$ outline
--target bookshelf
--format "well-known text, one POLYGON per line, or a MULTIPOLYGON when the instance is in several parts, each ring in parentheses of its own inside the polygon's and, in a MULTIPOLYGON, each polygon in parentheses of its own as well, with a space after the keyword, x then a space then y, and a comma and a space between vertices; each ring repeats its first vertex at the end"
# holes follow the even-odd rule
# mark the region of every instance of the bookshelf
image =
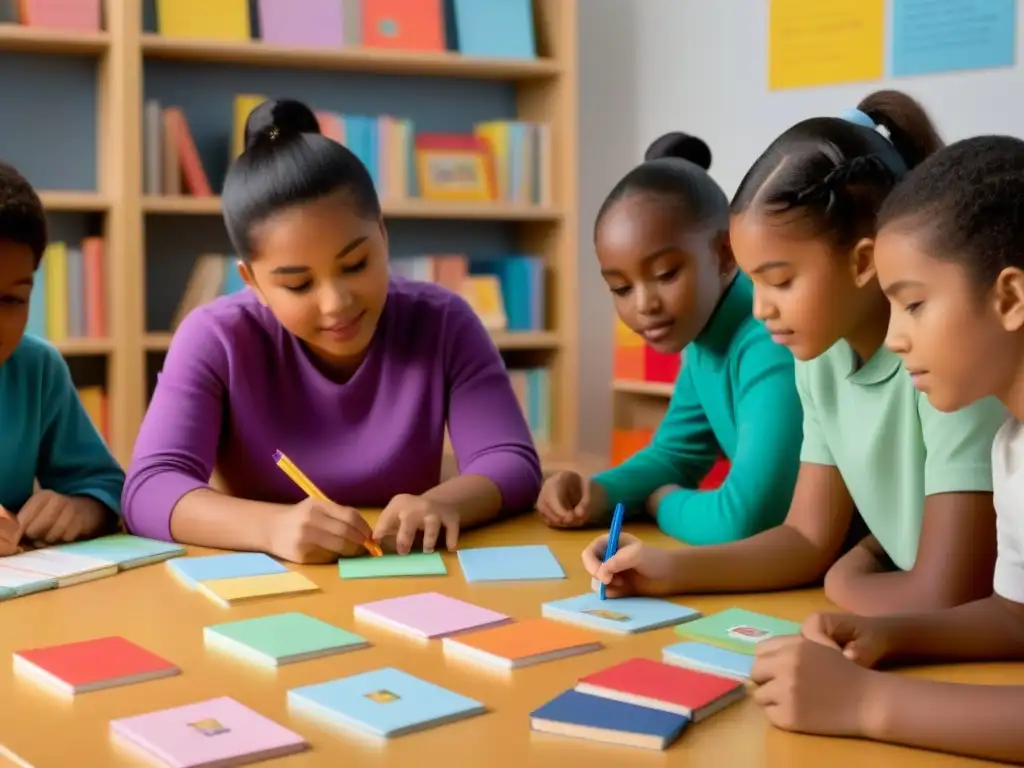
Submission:
MULTIPOLYGON (((110 446, 126 466, 158 370, 172 337, 162 319, 184 288, 183 253, 203 250, 228 253, 218 198, 143 196, 142 112, 147 97, 181 106, 195 121, 196 143, 217 189, 228 161, 224 148, 210 146, 209 135, 230 132, 230 94, 250 92, 298 98, 312 104, 335 92, 335 107, 362 93, 361 110, 374 109, 373 94, 390 94, 391 104, 377 106, 376 113, 399 110, 406 103, 431 101, 451 120, 508 119, 541 122, 551 125, 553 205, 543 206, 502 203, 447 203, 418 199, 384 201, 385 217, 392 235, 392 252, 424 242, 435 252, 446 252, 466 241, 465 251, 499 243, 509 250, 542 256, 548 286, 546 331, 493 333, 494 342, 510 365, 548 366, 551 380, 551 442, 544 460, 552 465, 573 460, 577 451, 578 352, 576 263, 577 167, 576 0, 533 0, 538 60, 467 57, 455 52, 421 53, 352 47, 336 50, 306 49, 252 42, 227 42, 166 39, 153 31, 154 0, 104 0, 104 31, 84 33, 0 24, 0 60, 32 75, 19 93, 22 104, 29 104, 38 80, 55 94, 65 93, 49 82, 66 70, 80 95, 90 83, 88 100, 46 110, 37 120, 80 119, 73 136, 65 126, 9 141, 0 137, 0 156, 13 160, 41 192, 54 239, 99 233, 104 239, 109 338, 74 338, 55 343, 69 362, 77 382, 101 379, 107 390, 110 446), (174 283, 173 296, 160 295, 159 288, 174 283)), ((427 130, 455 130, 439 123, 427 130)))

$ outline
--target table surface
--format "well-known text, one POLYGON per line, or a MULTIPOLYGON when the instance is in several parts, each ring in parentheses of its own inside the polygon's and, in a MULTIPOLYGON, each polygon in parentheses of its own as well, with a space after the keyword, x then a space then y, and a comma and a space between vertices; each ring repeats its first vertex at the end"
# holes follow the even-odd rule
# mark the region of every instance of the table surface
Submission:
MULTIPOLYGON (((425 645, 353 620, 354 604, 421 591, 439 591, 524 619, 539 616, 541 603, 585 592, 591 587, 578 555, 594 531, 552 531, 530 516, 463 534, 461 547, 548 543, 568 573, 566 580, 467 585, 454 555, 444 554, 450 574, 446 577, 340 581, 336 566, 293 566, 321 585, 321 593, 225 608, 182 586, 160 563, 96 581, 0 603, 0 653, 9 658, 12 651, 108 635, 121 635, 178 664, 184 671, 176 677, 64 698, 12 674, 12 664, 0 663, 0 743, 37 768, 61 768, 72 764, 110 768, 137 764, 109 740, 108 721, 227 694, 306 737, 312 749, 269 763, 284 768, 336 765, 414 765, 425 758, 451 768, 490 764, 536 768, 559 766, 683 765, 694 768, 778 766, 784 768, 859 765, 906 768, 980 765, 984 762, 865 742, 795 735, 772 728, 750 697, 692 727, 665 753, 596 743, 530 732, 528 714, 587 674, 635 655, 660 659, 662 648, 678 640, 670 628, 627 637, 604 634, 604 650, 501 674, 491 674, 445 660, 439 640, 425 645), (286 690, 385 666, 394 666, 485 703, 488 713, 375 745, 287 711, 286 690), (203 626, 284 611, 301 611, 364 635, 372 644, 370 648, 268 670, 204 650, 203 626)), ((678 600, 707 614, 737 606, 797 621, 829 605, 817 589, 773 594, 688 597, 678 600)), ((980 664, 917 669, 906 673, 959 682, 1024 684, 1024 665, 980 664)), ((668 541, 654 527, 630 527, 649 542, 668 541)))

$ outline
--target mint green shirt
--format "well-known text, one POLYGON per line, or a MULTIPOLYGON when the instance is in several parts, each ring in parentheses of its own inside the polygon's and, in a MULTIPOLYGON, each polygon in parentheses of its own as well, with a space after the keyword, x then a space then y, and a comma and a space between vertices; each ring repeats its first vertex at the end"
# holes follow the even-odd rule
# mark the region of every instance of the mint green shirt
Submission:
POLYGON ((79 399, 66 362, 53 345, 27 334, 0 369, 0 505, 16 514, 33 492, 36 478, 41 487, 65 495, 92 496, 115 512, 119 512, 125 474, 105 444, 79 399))
POLYGON ((990 397, 954 413, 939 412, 913 385, 898 356, 882 347, 859 369, 852 348, 842 340, 816 359, 797 363, 796 378, 804 412, 802 462, 837 466, 863 520, 894 563, 905 571, 915 564, 926 496, 955 492, 991 492, 993 488, 991 453, 994 436, 1007 416, 1001 403, 990 397))
POLYGON ((658 527, 672 537, 696 545, 728 542, 745 538, 781 523, 788 512, 799 466, 802 414, 794 379, 794 360, 789 350, 774 343, 762 324, 752 316, 753 287, 747 275, 739 272, 701 334, 684 350, 685 363, 677 379, 669 407, 649 446, 617 467, 595 476, 613 503, 621 502, 631 507, 642 505, 653 492, 666 485, 682 486, 662 500, 657 511, 658 527), (699 491, 698 486, 716 460, 723 455, 732 463, 728 476, 718 489, 699 491))

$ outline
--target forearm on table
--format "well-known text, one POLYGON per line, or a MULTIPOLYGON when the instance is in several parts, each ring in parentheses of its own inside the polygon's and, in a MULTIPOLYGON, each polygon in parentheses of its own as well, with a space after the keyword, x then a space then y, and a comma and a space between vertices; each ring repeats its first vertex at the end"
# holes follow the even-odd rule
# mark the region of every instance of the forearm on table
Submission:
POLYGON ((497 484, 491 478, 480 475, 465 474, 449 479, 423 494, 423 498, 429 499, 450 506, 456 510, 460 521, 460 528, 467 529, 496 519, 501 515, 503 503, 502 494, 497 484))
POLYGON ((287 507, 281 505, 236 498, 222 494, 209 488, 198 488, 182 496, 172 511, 170 522, 171 534, 174 540, 182 543, 213 548, 242 551, 267 552, 271 549, 271 530, 274 517, 287 507))
POLYGON ((1024 743, 1020 731, 1020 713, 1024 708, 1024 686, 954 684, 917 679, 889 673, 875 672, 870 692, 863 704, 866 715, 865 736, 874 740, 983 759, 1014 763, 1024 763, 1024 743))
POLYGON ((877 560, 877 564, 865 569, 844 568, 841 572, 826 575, 825 590, 826 597, 844 610, 866 616, 876 616, 912 612, 937 611, 953 607, 962 601, 949 591, 942 589, 942 584, 922 573, 899 570, 885 570, 877 560))

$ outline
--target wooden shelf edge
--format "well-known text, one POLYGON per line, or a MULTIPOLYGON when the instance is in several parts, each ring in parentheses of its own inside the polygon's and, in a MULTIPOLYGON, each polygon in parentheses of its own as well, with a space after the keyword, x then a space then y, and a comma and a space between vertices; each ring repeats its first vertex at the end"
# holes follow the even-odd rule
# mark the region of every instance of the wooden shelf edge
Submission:
MULTIPOLYGON (((499 350, 545 350, 559 348, 560 340, 556 331, 535 331, 533 332, 492 332, 491 336, 499 350)), ((146 334, 143 341, 144 350, 148 352, 163 352, 168 351, 173 333, 168 332, 156 332, 146 334)))
POLYGON ((110 339, 78 338, 72 338, 50 342, 62 355, 71 357, 80 356, 104 356, 112 353, 114 346, 110 339))
POLYGON ((652 382, 637 380, 613 380, 612 385, 613 391, 623 393, 659 397, 670 398, 674 389, 674 384, 658 382, 652 382))
POLYGON ((57 212, 97 212, 109 210, 111 202, 107 196, 100 193, 87 191, 41 191, 39 195, 45 210, 57 212))
POLYGON ((357 47, 336 49, 326 48, 302 48, 268 44, 261 41, 224 41, 169 38, 158 34, 148 33, 142 36, 142 51, 146 58, 182 61, 226 63, 255 66, 301 68, 317 70, 344 70, 408 76, 455 76, 467 78, 522 81, 550 79, 562 73, 558 62, 547 59, 523 60, 464 56, 455 52, 417 52, 357 47))
POLYGON ((90 32, 54 28, 34 27, 11 23, 0 23, 0 50, 9 51, 55 54, 93 54, 97 55, 106 51, 110 44, 110 36, 106 31, 90 32))

